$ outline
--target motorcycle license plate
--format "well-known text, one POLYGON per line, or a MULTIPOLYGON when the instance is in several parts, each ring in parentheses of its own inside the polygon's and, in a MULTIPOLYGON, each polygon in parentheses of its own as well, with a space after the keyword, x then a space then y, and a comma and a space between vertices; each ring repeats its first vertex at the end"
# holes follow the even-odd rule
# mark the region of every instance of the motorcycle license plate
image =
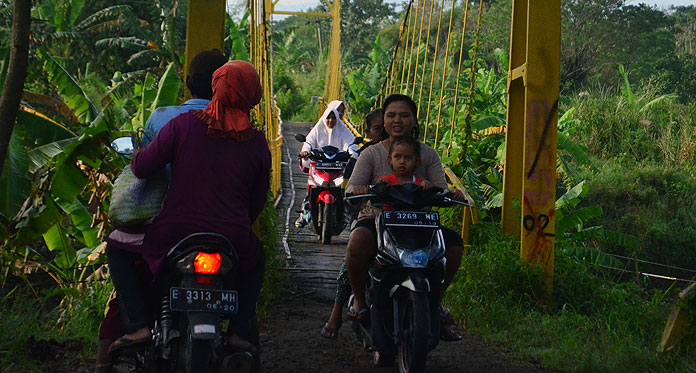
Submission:
POLYGON ((333 162, 318 162, 316 163, 315 164, 315 168, 319 169, 328 170, 340 170, 344 167, 341 163, 333 162))
POLYGON ((219 313, 234 314, 238 312, 238 295, 237 291, 225 290, 199 289, 190 288, 170 287, 170 306, 173 311, 198 311, 219 313))
POLYGON ((439 214, 436 212, 424 212, 402 211, 384 211, 382 214, 382 220, 385 226, 406 227, 429 227, 427 228, 439 227, 440 223, 439 214))

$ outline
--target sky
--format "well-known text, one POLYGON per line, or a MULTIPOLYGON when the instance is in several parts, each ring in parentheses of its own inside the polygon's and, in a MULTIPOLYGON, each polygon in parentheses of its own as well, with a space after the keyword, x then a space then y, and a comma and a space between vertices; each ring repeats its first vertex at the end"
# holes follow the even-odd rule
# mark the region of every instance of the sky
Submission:
MULTIPOLYGON (((276 6, 276 9, 281 10, 291 10, 295 11, 300 10, 305 10, 314 7, 321 2, 318 0, 280 0, 276 6)), ((650 5, 655 5, 659 8, 668 8, 673 5, 676 6, 696 5, 696 0, 627 0, 627 3, 631 5, 636 5, 640 3, 644 3, 650 5)), ((385 0, 389 3, 402 4, 407 2, 404 0, 385 0)))

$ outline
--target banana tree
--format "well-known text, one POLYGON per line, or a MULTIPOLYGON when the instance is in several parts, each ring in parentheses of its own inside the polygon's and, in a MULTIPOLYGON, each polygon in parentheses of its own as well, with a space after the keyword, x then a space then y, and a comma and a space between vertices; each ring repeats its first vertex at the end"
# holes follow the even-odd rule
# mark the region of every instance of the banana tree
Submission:
MULTIPOLYGON (((104 250, 101 244, 104 232, 108 229, 108 196, 112 178, 128 161, 111 151, 108 144, 123 128, 130 129, 130 121, 124 127, 121 116, 114 116, 115 110, 96 111, 92 101, 78 81, 65 70, 55 58, 46 58, 47 73, 52 74, 57 90, 84 124, 74 132, 62 124, 28 108, 22 111, 13 140, 7 171, 0 180, 1 209, 0 226, 3 233, 3 258, 7 265, 14 265, 16 257, 30 258, 60 282, 65 279, 78 280, 86 275, 78 266, 87 262, 101 260, 98 254, 104 250), (46 257, 43 245, 52 254, 46 257), (41 240, 44 244, 37 247, 37 240, 41 240)), ((133 119, 133 123, 144 123, 155 108, 162 106, 176 104, 179 97, 180 81, 173 62, 159 81, 151 74, 142 85, 138 114, 133 119)))

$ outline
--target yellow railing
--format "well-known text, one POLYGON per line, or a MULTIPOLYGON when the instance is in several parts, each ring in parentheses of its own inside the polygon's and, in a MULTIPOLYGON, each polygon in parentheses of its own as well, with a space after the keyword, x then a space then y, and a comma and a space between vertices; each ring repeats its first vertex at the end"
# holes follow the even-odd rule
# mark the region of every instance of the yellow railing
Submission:
POLYGON ((265 133, 272 156, 272 166, 271 189, 276 197, 281 189, 281 177, 282 139, 280 112, 275 101, 273 94, 272 53, 270 40, 271 30, 270 16, 272 5, 271 0, 250 0, 249 4, 250 16, 250 60, 259 73, 264 91, 261 102, 252 113, 253 117, 258 125, 265 133))

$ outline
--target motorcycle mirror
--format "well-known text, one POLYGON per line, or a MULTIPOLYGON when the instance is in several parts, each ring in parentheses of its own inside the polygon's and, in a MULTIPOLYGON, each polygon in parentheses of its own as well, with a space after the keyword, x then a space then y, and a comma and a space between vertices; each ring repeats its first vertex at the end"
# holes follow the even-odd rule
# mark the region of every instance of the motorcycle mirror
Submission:
POLYGON ((296 134, 295 137, 296 140, 300 142, 306 142, 306 137, 304 135, 300 134, 296 134))
POLYGON ((355 137, 354 142, 353 140, 353 144, 359 145, 360 144, 364 141, 364 138, 362 137, 355 137))
POLYGON ((134 145, 131 137, 120 137, 112 141, 111 146, 117 153, 125 155, 130 155, 134 153, 134 145))

